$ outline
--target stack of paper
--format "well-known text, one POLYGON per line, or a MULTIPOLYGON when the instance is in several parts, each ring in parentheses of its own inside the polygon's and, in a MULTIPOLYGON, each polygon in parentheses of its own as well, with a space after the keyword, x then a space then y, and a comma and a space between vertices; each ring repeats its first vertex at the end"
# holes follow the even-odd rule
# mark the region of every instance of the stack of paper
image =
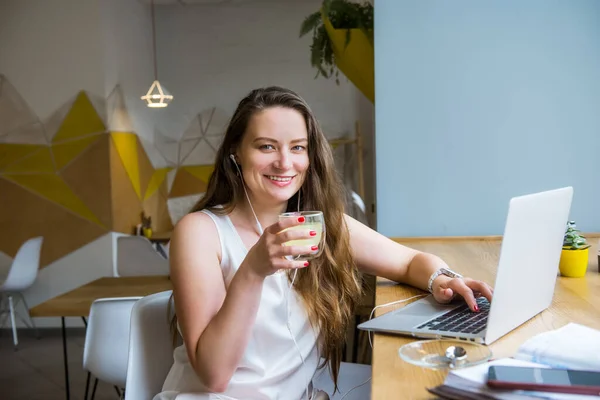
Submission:
POLYGON ((561 328, 537 335, 528 340, 519 348, 515 357, 522 360, 540 363, 556 368, 569 369, 600 370, 600 331, 581 325, 573 323, 569 323, 561 328))

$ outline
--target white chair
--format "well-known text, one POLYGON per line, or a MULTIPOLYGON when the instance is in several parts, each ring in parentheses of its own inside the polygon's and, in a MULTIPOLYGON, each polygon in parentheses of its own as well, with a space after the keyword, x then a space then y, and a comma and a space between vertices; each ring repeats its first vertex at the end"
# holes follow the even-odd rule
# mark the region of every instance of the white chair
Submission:
POLYGON ((169 274, 169 263, 167 259, 159 254, 150 241, 146 238, 142 236, 119 236, 117 239, 117 256, 115 268, 113 272, 115 277, 154 275, 159 276, 169 274))
MULTIPOLYGON (((166 291, 144 297, 136 303, 132 311, 129 354, 128 372, 126 385, 125 400, 150 399, 162 390, 162 386, 173 362, 173 355, 172 336, 170 330, 169 311, 169 301, 172 291, 166 291)), ((370 382, 366 381, 371 377, 371 367, 367 365, 353 364, 342 362, 338 382, 339 391, 330 400, 340 400, 350 389, 364 382, 366 383, 349 393, 343 400, 370 400, 370 382)), ((315 381, 315 387, 332 394, 334 386, 327 369, 323 369, 315 381)))
POLYGON ((332 395, 334 388, 334 384, 329 372, 329 368, 325 368, 319 371, 313 380, 314 387, 327 392, 330 396, 330 400, 366 400, 371 399, 371 383, 370 379, 372 370, 370 365, 342 362, 340 368, 338 379, 338 391, 332 395))
POLYGON ((25 325, 36 330, 36 336, 40 338, 36 327, 29 313, 29 308, 21 292, 33 285, 39 271, 41 249, 43 241, 43 237, 36 237, 26 241, 19 249, 13 261, 5 281, 0 284, 0 316, 2 320, 0 327, 4 326, 7 317, 10 317, 10 321, 12 326, 13 342, 16 351, 18 348, 18 340, 15 317, 17 315, 25 325), (27 312, 28 322, 19 314, 15 312, 15 308, 19 303, 21 300, 27 312))
POLYGON ((368 217, 366 211, 366 207, 364 201, 360 196, 360 195, 352 190, 349 190, 349 196, 351 200, 348 211, 351 216, 361 222, 368 226, 370 226, 368 217))
POLYGON ((126 384, 125 400, 151 399, 162 390, 162 386, 173 363, 173 354, 172 337, 168 317, 168 305, 172 291, 165 291, 144 297, 135 304, 132 311, 127 379, 126 384))
POLYGON ((107 298, 95 300, 92 304, 87 325, 83 357, 83 368, 88 372, 84 400, 88 398, 90 374, 96 378, 92 392, 92 399, 94 398, 98 380, 114 385, 118 395, 122 396, 121 389, 126 388, 126 383, 128 363, 129 341, 131 311, 135 303, 142 297, 124 297, 122 298, 107 298))

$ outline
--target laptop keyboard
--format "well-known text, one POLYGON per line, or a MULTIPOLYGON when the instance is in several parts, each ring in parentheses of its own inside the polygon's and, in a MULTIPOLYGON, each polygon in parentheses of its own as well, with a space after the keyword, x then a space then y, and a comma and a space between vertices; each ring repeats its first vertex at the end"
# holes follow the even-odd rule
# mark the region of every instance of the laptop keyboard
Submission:
POLYGON ((460 306, 417 327, 418 329, 476 334, 484 330, 486 327, 490 304, 486 298, 481 297, 476 300, 480 310, 476 312, 471 311, 466 304, 460 306))

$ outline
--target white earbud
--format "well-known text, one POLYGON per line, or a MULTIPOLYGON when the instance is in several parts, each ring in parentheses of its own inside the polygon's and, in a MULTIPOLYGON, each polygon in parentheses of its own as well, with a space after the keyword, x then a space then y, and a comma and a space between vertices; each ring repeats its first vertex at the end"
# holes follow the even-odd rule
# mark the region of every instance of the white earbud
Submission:
POLYGON ((230 158, 231 158, 233 162, 237 164, 234 154, 230 154, 230 158))

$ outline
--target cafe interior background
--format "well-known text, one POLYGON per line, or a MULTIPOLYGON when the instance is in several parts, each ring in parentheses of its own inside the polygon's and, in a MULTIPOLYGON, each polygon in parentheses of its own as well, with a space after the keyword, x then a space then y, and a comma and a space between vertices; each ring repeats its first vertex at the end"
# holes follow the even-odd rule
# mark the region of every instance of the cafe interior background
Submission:
MULTIPOLYGON (((9 265, 22 243, 35 236, 44 236, 38 276, 24 295, 30 308, 101 277, 112 276, 119 256, 118 237, 134 234, 144 215, 151 218, 152 235, 166 234, 204 192, 224 129, 238 101, 253 88, 270 85, 285 86, 298 92, 310 105, 331 142, 337 166, 347 188, 352 212, 372 227, 389 237, 483 236, 501 235, 509 197, 569 185, 576 188, 571 215, 583 232, 599 232, 600 111, 600 10, 596 1, 554 2, 509 0, 486 3, 465 0, 457 2, 375 1, 375 28, 372 42, 365 37, 340 68, 339 78, 319 76, 311 61, 312 34, 299 37, 302 20, 320 9, 321 0, 156 0, 153 14, 150 0, 1 0, 0 9, 0 265, 9 265), (142 98, 156 82, 173 98, 165 108, 150 108, 142 98)), ((35 318, 39 328, 59 327, 58 318, 35 318)), ((68 327, 84 327, 80 318, 67 318, 68 327)), ((357 46, 363 32, 353 32, 351 46, 357 46)))
MULTIPOLYGON (((150 218, 153 235, 168 233, 204 192, 226 124, 239 100, 253 88, 276 84, 298 91, 312 107, 334 149, 337 165, 350 191, 359 192, 357 132, 364 139, 361 148, 361 197, 370 210, 373 202, 373 103, 346 78, 316 78, 310 59, 311 34, 299 38, 300 25, 305 17, 319 10, 321 1, 184 1, 156 0, 153 20, 151 0, 93 1, 25 1, 2 1, 0 16, 0 185, 2 204, 0 208, 0 257, 7 265, 24 241, 35 236, 44 236, 38 278, 24 295, 30 307, 103 276, 111 276, 117 257, 118 236, 135 234, 143 215, 150 218), (174 97, 165 108, 150 108, 140 97, 148 93, 154 81, 174 97)), ((52 319, 40 319, 39 327, 57 325, 52 319)), ((83 326, 80 319, 72 318, 68 326, 83 326)))

